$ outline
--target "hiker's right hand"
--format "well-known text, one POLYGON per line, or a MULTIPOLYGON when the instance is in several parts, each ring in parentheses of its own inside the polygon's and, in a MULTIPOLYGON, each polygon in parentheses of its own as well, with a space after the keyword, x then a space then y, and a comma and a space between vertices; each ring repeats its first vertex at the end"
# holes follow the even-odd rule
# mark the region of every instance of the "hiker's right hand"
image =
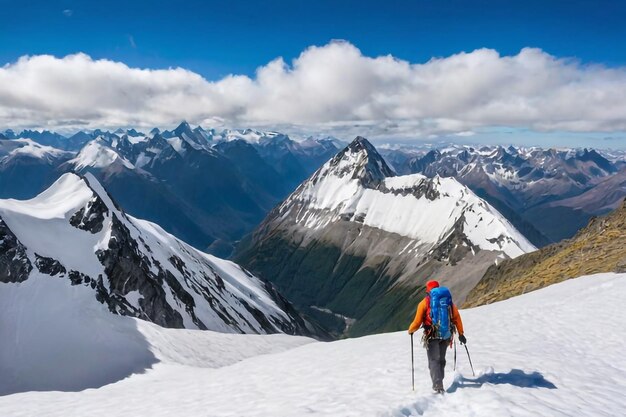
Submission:
POLYGON ((463 335, 459 335, 459 337, 458 337, 461 344, 466 344, 467 341, 465 336, 463 335))

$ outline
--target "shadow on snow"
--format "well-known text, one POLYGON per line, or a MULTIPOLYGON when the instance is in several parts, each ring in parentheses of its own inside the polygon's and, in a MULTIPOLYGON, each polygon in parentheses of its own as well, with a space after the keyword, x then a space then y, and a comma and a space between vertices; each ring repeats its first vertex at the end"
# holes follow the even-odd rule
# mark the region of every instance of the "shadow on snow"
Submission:
POLYGON ((535 371, 527 373, 519 369, 514 369, 506 373, 487 373, 475 378, 467 378, 463 376, 458 376, 447 391, 448 393, 452 393, 461 388, 479 388, 486 384, 497 385, 506 384, 523 388, 539 388, 556 389, 557 387, 549 381, 539 372, 535 371))
POLYGON ((135 374, 144 373, 159 361, 151 351, 151 345, 139 328, 137 320, 112 314, 106 307, 95 300, 90 289, 80 286, 73 286, 63 280, 36 275, 19 284, 0 283, 0 396, 33 391, 57 391, 76 392, 113 383, 135 374))
POLYGON ((137 328, 136 320, 112 315, 108 323, 94 323, 91 334, 76 326, 59 327, 52 326, 52 332, 42 329, 30 334, 18 334, 19 339, 13 338, 12 348, 4 347, 0 355, 0 396, 32 391, 55 391, 76 392, 92 388, 98 388, 121 380, 135 374, 141 374, 152 368, 158 361, 150 349, 150 344, 137 328), (40 337, 41 332, 45 337, 40 337))

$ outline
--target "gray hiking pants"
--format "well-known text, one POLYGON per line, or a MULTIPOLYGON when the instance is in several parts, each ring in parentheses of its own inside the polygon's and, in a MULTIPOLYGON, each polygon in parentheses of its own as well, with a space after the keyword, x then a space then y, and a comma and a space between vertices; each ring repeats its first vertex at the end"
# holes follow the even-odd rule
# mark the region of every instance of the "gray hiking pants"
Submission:
POLYGON ((428 340, 427 349, 427 354, 429 365, 430 374, 433 386, 433 389, 443 389, 443 382, 446 360, 445 361, 446 350, 451 340, 434 339, 428 340))

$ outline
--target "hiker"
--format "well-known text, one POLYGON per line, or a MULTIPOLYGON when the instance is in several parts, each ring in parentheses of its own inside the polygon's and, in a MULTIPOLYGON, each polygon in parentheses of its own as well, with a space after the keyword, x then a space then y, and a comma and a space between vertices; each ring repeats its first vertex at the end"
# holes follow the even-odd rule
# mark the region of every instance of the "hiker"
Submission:
POLYGON ((452 340, 455 330, 459 335, 460 344, 466 344, 462 322, 458 309, 452 302, 451 294, 446 287, 440 287, 437 281, 431 280, 426 283, 426 297, 419 303, 415 317, 408 330, 411 335, 422 326, 424 330, 423 340, 426 347, 433 390, 437 393, 443 394, 443 380, 446 361, 445 357, 447 347, 452 344, 452 340))

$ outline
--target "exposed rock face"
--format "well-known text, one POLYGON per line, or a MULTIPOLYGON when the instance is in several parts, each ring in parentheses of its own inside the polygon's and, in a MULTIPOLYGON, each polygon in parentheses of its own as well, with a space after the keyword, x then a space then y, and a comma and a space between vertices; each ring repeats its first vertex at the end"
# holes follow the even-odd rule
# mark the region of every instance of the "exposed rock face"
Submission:
POLYGON ((35 254, 36 259, 35 264, 37 268, 41 273, 53 276, 61 274, 65 274, 67 271, 65 267, 57 260, 52 258, 39 256, 38 254, 35 254))
MULTIPOLYGON (((163 286, 167 273, 157 264, 153 265, 158 269, 158 275, 151 271, 151 260, 141 253, 137 243, 132 237, 128 228, 113 213, 111 225, 111 238, 106 249, 97 250, 96 255, 104 267, 104 272, 108 278, 110 291, 100 295, 105 299, 111 312, 122 312, 126 315, 135 315, 135 309, 129 310, 124 297, 132 291, 138 291, 142 298, 139 302, 140 310, 153 321, 162 326, 184 328, 182 316, 168 304, 163 286)), ((178 282, 175 278, 168 281, 178 298, 183 301, 195 324, 203 330, 207 327, 196 319, 193 308, 195 305, 192 297, 182 289, 178 282)))
MULTIPOLYGON (((351 178, 359 181, 365 188, 375 188, 379 186, 384 179, 395 175, 375 149, 372 144, 363 137, 359 136, 344 149, 332 158, 325 166, 325 171, 331 172, 340 177, 350 176, 351 178), (355 155, 357 160, 352 164, 346 164, 345 161, 347 155, 355 155)), ((321 175, 317 178, 324 178, 321 175)))
POLYGON ((241 244, 235 259, 257 274, 273 282, 300 309, 314 317, 329 330, 339 335, 346 330, 346 320, 337 320, 338 314, 350 321, 349 335, 357 335, 405 328, 423 293, 423 285, 428 279, 437 278, 452 289, 459 303, 481 277, 486 269, 498 259, 517 255, 535 248, 491 207, 453 179, 429 178, 419 175, 397 177, 366 138, 357 137, 351 144, 325 164, 272 212, 247 240, 241 244))
POLYGON ((127 216, 114 202, 93 176, 80 177, 74 174, 65 174, 48 190, 33 200, 21 202, 0 202, 0 243, 0 282, 11 283, 26 281, 33 274, 68 281, 71 286, 81 286, 94 293, 94 300, 106 305, 112 313, 145 319, 165 327, 206 329, 224 332, 318 334, 273 287, 232 263, 202 253, 166 233, 156 225, 127 216))
POLYGON ((499 301, 575 277, 603 272, 623 272, 626 262, 626 201, 620 207, 605 217, 593 218, 586 227, 579 231, 574 237, 511 260, 507 260, 489 268, 481 280, 468 296, 465 305, 470 307, 499 301))
POLYGON ((94 234, 102 230, 105 217, 108 214, 108 210, 102 199, 95 197, 88 202, 86 206, 82 208, 73 215, 70 220, 71 225, 80 229, 83 230, 89 231, 94 234))
POLYGON ((25 281, 28 277, 33 267, 26 253, 26 249, 8 227, 0 216, 0 282, 12 283, 25 281))
POLYGON ((441 262, 446 262, 453 266, 462 261, 470 251, 479 252, 480 248, 472 243, 463 232, 463 227, 465 223, 465 217, 461 216, 454 225, 452 231, 446 239, 438 246, 431 251, 431 255, 434 260, 441 262))

